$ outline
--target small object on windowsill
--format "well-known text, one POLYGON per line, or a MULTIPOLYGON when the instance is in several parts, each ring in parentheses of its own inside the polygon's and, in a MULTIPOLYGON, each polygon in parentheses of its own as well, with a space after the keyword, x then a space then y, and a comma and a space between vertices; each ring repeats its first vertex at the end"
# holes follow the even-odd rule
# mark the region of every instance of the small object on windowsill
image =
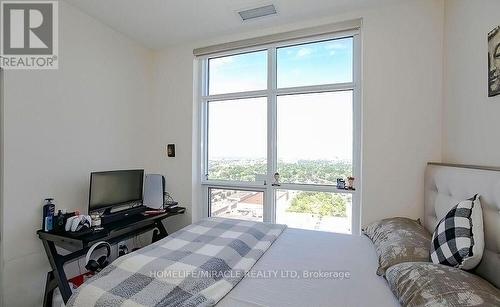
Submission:
POLYGON ((280 181, 280 175, 277 171, 274 175, 274 181, 272 185, 273 186, 281 186, 280 181))
POLYGON ((350 176, 346 179, 348 179, 348 186, 347 186, 349 190, 355 190, 354 185, 355 177, 350 176))
POLYGON ((346 186, 343 188, 336 188, 339 190, 351 191, 355 191, 357 189, 353 188, 350 188, 346 186))
POLYGON ((342 189, 340 190, 346 189, 345 180, 340 178, 338 178, 337 181, 337 189, 342 189))

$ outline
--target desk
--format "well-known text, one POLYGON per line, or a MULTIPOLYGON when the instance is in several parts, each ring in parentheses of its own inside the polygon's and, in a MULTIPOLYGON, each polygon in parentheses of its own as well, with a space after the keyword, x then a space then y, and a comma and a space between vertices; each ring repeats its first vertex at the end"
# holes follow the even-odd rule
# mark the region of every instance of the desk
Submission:
POLYGON ((149 231, 154 229, 158 229, 159 233, 155 232, 153 235, 153 242, 161 239, 167 236, 168 234, 162 222, 165 218, 184 213, 185 208, 179 208, 178 212, 168 212, 156 215, 145 215, 141 214, 133 215, 118 221, 104 225, 104 229, 99 231, 90 230, 79 233, 74 233, 68 232, 60 233, 46 232, 38 229, 37 233, 42 242, 52 269, 47 275, 44 298, 44 306, 48 307, 52 307, 52 301, 53 291, 58 287, 66 304, 72 293, 63 267, 65 263, 72 261, 85 255, 91 246, 96 242, 103 241, 114 244, 126 239, 149 231), (57 252, 56 245, 69 251, 69 254, 62 255, 57 252))

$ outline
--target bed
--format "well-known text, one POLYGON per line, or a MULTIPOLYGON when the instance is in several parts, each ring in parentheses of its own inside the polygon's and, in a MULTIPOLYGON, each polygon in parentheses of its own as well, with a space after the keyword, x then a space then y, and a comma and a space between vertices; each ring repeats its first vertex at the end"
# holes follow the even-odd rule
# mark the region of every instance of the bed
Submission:
MULTIPOLYGON (((212 300, 218 307, 240 306, 399 306, 399 302, 389 288, 385 279, 377 274, 378 261, 376 252, 372 243, 367 237, 303 230, 283 227, 279 229, 260 229, 263 233, 274 234, 265 245, 250 237, 247 245, 266 246, 264 250, 254 253, 254 261, 245 270, 249 269, 253 272, 276 272, 279 276, 248 276, 235 280, 228 279, 231 285, 226 282, 226 292, 214 291, 212 284, 204 285, 204 290, 214 294, 212 300), (305 273, 310 274, 329 273, 316 277, 298 278, 305 273)), ((477 193, 482 197, 486 245, 483 260, 474 272, 499 288, 500 281, 500 169, 495 169, 430 163, 427 168, 425 179, 425 214, 423 224, 432 233, 438 221, 454 203, 477 193)), ((95 304, 95 297, 107 292, 135 292, 126 283, 120 281, 120 274, 110 270, 101 273, 79 290, 76 296, 83 302, 88 299, 87 304, 75 304, 75 294, 70 301, 70 305, 91 305, 112 306, 117 305, 112 297, 95 304), (107 279, 114 284, 108 289, 96 289, 95 284, 107 279)), ((200 241, 193 233, 219 240, 225 240, 217 237, 235 237, 234 231, 212 233, 218 226, 211 226, 214 221, 204 221, 188 226, 188 236, 182 231, 175 233, 164 240, 184 240, 182 245, 178 244, 181 252, 185 247, 200 241)), ((153 246, 142 249, 146 256, 130 254, 115 261, 112 265, 119 266, 124 262, 131 262, 132 266, 140 267, 134 258, 148 257, 148 253, 158 252, 153 246)), ((174 306, 179 304, 165 299, 161 302, 145 303, 141 305, 174 306)), ((213 305, 202 296, 191 300, 193 304, 186 305, 213 305)), ((134 300, 118 301, 124 306, 138 306, 134 300)), ((142 296, 155 295, 154 291, 148 292, 144 290, 142 296)), ((215 223, 230 224, 235 223, 216 220, 215 223)), ((241 266, 233 263, 228 265, 233 269, 241 266)), ((267 234, 258 237, 270 238, 267 234)), ((154 244, 163 244, 162 240, 154 244)), ((241 258, 234 262, 241 263, 241 258)), ((237 225, 233 230, 243 226, 237 225)), ((201 246, 194 246, 197 250, 201 246)), ((278 226, 266 226, 272 228, 278 226)))
POLYGON ((399 306, 398 302, 390 290, 384 278, 375 274, 378 266, 376 253, 372 243, 366 236, 355 236, 289 228, 279 237, 273 245, 254 266, 254 270, 268 270, 315 271, 319 270, 330 271, 346 271, 350 273, 350 279, 330 279, 326 278, 312 279, 294 279, 290 278, 276 279, 244 279, 216 305, 220 307, 240 306, 244 307, 261 306, 399 306))

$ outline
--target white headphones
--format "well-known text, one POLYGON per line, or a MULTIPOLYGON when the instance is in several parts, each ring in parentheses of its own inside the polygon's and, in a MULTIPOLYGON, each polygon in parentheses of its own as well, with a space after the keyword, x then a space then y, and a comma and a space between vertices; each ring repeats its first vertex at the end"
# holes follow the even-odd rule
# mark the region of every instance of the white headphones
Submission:
POLYGON ((111 246, 108 242, 102 241, 100 241, 91 246, 86 255, 85 262, 86 263, 85 268, 90 271, 93 272, 98 272, 108 265, 109 264, 108 260, 111 254, 111 246), (107 251, 107 252, 106 256, 102 256, 97 259, 98 260, 91 259, 92 254, 96 249, 101 247, 105 247, 107 251))

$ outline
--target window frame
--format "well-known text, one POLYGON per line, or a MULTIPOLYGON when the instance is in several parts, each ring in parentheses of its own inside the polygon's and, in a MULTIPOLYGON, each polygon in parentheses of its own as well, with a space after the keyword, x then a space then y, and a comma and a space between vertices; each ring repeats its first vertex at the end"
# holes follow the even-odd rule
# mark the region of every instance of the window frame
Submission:
POLYGON ((263 218, 265 222, 275 222, 276 216, 275 190, 295 190, 352 194, 352 215, 351 228, 353 234, 360 234, 361 183, 361 151, 362 125, 361 118, 362 114, 361 97, 361 33, 358 29, 291 40, 247 48, 211 54, 198 57, 198 97, 197 101, 199 130, 198 151, 200 165, 198 167, 200 177, 198 188, 198 199, 202 201, 201 208, 197 208, 199 217, 208 217, 211 213, 209 194, 209 188, 248 190, 264 192, 264 214, 263 218), (277 187, 271 186, 272 176, 277 168, 277 97, 283 95, 291 95, 330 92, 337 91, 353 91, 353 151, 352 164, 353 174, 356 179, 356 191, 340 190, 333 185, 284 183, 277 187), (253 182, 208 179, 208 106, 210 101, 219 101, 250 98, 258 97, 267 97, 268 103, 267 115, 268 119, 267 132, 267 174, 260 180, 253 182), (352 82, 293 87, 277 88, 277 49, 279 48, 344 38, 353 37, 353 53, 352 82), (262 90, 208 95, 209 67, 208 63, 209 59, 260 51, 267 50, 267 89, 262 90))

